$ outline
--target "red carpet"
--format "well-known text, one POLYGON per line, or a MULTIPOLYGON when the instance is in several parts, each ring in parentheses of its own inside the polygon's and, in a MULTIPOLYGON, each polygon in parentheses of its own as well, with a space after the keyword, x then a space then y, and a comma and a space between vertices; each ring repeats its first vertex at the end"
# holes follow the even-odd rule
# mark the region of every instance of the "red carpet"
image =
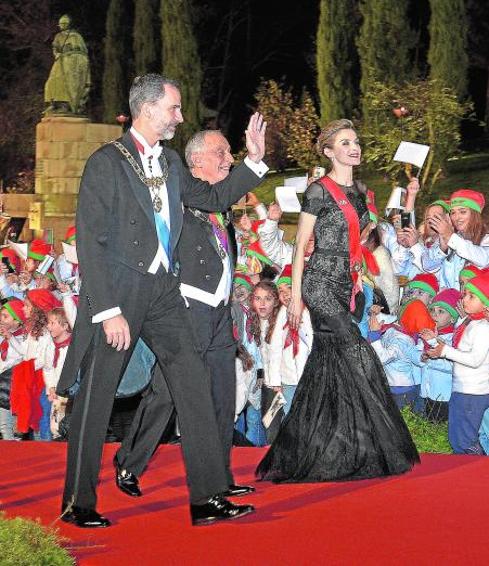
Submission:
MULTIPOLYGON (((114 526, 104 530, 82 530, 59 522, 61 533, 71 540, 70 547, 81 565, 225 565, 394 564, 398 565, 439 564, 487 564, 489 560, 489 539, 486 532, 489 519, 489 458, 462 456, 425 456, 415 471, 402 477, 346 483, 287 485, 257 483, 257 493, 244 499, 257 505, 257 513, 239 521, 198 528, 190 527, 187 496, 179 447, 160 447, 142 481, 144 497, 136 500, 126 497, 114 487, 111 461, 116 445, 106 445, 98 508, 114 521, 114 526)), ((1 441, 0 446, 0 507, 10 516, 39 517, 44 524, 50 524, 58 514, 63 477, 66 445, 56 443, 12 442, 1 441)), ((234 467, 237 483, 253 483, 253 470, 264 450, 243 448, 234 450, 234 467)))

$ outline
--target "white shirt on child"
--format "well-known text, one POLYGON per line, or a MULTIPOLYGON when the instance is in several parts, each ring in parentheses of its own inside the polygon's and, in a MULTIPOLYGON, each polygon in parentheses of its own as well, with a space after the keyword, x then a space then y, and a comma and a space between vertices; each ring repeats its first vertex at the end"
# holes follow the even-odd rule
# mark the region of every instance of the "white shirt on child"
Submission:
POLYGON ((301 323, 299 327, 299 347, 297 355, 294 358, 293 351, 293 345, 289 345, 286 349, 284 346, 289 331, 288 326, 284 328, 287 322, 287 312, 286 307, 282 306, 277 316, 275 326, 268 349, 268 367, 264 377, 264 382, 267 387, 277 387, 283 385, 297 385, 301 377, 308 357, 311 350, 313 338, 313 331, 309 313, 307 309, 303 311, 301 323))
POLYGON ((454 362, 452 391, 466 394, 479 395, 489 394, 489 321, 485 320, 476 320, 470 322, 464 331, 457 348, 447 345, 443 347, 441 356, 454 362))

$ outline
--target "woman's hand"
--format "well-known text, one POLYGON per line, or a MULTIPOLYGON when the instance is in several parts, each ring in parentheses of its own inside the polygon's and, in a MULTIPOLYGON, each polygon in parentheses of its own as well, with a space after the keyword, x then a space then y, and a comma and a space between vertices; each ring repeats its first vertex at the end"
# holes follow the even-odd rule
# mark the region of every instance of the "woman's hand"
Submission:
POLYGON ((414 246, 418 241, 418 233, 417 229, 413 226, 409 226, 409 227, 401 229, 398 233, 398 241, 403 247, 410 248, 414 246))
POLYGON ((454 232, 453 227, 449 219, 446 215, 442 216, 436 214, 429 218, 428 218, 427 222, 438 234, 440 238, 447 242, 450 238, 454 232))
POLYGON ((292 298, 287 309, 287 316, 290 328, 297 330, 299 328, 304 308, 304 304, 301 299, 296 299, 292 298))

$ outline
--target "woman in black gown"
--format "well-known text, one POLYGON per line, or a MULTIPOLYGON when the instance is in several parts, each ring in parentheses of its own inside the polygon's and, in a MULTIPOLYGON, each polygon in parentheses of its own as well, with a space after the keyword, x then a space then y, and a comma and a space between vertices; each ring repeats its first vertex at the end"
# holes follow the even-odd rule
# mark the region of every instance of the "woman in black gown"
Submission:
POLYGON ((269 451, 259 465, 256 472, 258 478, 280 482, 312 482, 362 479, 403 473, 411 469, 414 463, 419 462, 419 456, 405 424, 392 398, 382 365, 372 348, 362 337, 352 318, 351 310, 361 310, 362 294, 355 283, 357 266, 351 264, 354 240, 365 240, 369 230, 369 216, 366 204, 366 187, 361 183, 353 181, 352 168, 360 163, 361 149, 352 123, 348 120, 336 120, 322 131, 318 141, 318 150, 330 159, 333 167, 324 181, 328 186, 335 185, 336 199, 321 181, 312 183, 305 192, 298 228, 293 266, 292 299, 288 312, 290 325, 298 327, 303 299, 310 311, 314 332, 313 347, 297 389, 290 411, 269 451), (315 250, 304 270, 304 249, 313 232, 315 239, 315 250), (352 228, 356 224, 357 236, 352 228))

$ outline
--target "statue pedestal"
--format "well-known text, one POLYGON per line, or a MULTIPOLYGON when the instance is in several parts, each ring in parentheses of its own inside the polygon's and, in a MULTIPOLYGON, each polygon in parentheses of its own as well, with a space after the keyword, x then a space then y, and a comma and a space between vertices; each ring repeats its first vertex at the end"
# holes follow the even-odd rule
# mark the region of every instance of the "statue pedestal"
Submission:
POLYGON ((56 116, 47 116, 36 126, 36 151, 35 194, 29 210, 29 222, 31 230, 40 231, 47 228, 53 229, 55 241, 64 238, 66 228, 74 222, 79 186, 83 170, 88 157, 103 144, 120 137, 122 130, 120 126, 114 125, 91 123, 88 118, 56 116))

